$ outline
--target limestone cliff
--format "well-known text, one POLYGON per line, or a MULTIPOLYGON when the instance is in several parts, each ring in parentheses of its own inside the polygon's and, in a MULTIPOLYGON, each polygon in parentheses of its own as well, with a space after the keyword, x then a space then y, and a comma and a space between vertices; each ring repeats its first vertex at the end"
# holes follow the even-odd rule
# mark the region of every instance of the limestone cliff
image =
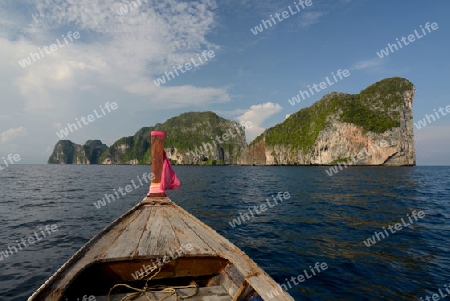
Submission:
POLYGON ((345 162, 355 165, 389 165, 393 166, 416 165, 414 139, 412 105, 415 93, 415 88, 408 80, 401 78, 390 78, 378 82, 355 95, 340 93, 330 93, 309 108, 305 108, 290 116, 282 123, 268 129, 251 143, 248 150, 241 158, 239 163, 261 165, 324 165, 345 162))
POLYGON ((121 138, 111 145, 101 156, 99 161, 103 164, 130 164, 134 165, 141 164, 149 164, 151 159, 151 150, 149 137, 152 130, 154 130, 154 127, 144 127, 139 130, 134 136, 125 137, 121 138))
POLYGON ((106 150, 107 146, 103 144, 98 140, 89 140, 83 145, 76 144, 68 140, 61 140, 56 143, 54 150, 48 161, 49 164, 96 164, 100 155, 106 150))
POLYGON ((167 132, 166 147, 166 152, 169 159, 176 164, 237 164, 238 159, 247 147, 244 129, 240 125, 235 122, 224 119, 212 112, 191 112, 169 119, 165 123, 154 126, 158 130, 167 132))
POLYGON ((222 118, 212 112, 189 112, 169 119, 163 123, 150 127, 141 128, 134 136, 124 137, 117 141, 103 153, 100 159, 101 164, 149 164, 151 160, 150 132, 154 130, 164 131, 167 135, 165 146, 167 155, 173 164, 207 164, 211 165, 216 164, 236 164, 238 159, 245 150, 247 146, 245 139, 245 133, 242 127, 236 123, 222 118))

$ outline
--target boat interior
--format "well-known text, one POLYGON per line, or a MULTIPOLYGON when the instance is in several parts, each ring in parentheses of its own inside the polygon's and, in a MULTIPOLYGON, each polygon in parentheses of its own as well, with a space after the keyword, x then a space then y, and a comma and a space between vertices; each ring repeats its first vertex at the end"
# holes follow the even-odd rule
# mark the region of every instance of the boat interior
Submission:
POLYGON ((65 301, 75 300, 79 301, 84 300, 107 301, 109 296, 109 300, 113 301, 126 300, 142 300, 168 301, 177 300, 200 301, 251 301, 262 300, 236 267, 227 260, 216 256, 189 257, 185 256, 171 260, 166 263, 155 264, 156 257, 129 261, 130 260, 97 262, 87 267, 75 277, 60 300, 65 301), (146 293, 142 292, 146 287, 146 293))

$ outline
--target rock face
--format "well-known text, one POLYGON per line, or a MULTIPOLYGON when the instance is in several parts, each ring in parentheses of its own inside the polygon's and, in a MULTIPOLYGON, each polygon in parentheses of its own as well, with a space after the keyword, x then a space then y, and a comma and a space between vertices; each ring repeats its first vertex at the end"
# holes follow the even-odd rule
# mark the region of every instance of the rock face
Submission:
POLYGON ((100 156, 108 147, 99 140, 90 140, 86 142, 83 146, 78 144, 73 143, 68 140, 60 140, 55 146, 53 152, 48 161, 49 164, 97 164, 100 156))
POLYGON ((48 162, 56 164, 150 164, 151 160, 151 153, 150 132, 154 130, 166 131, 167 135, 165 146, 168 158, 175 164, 213 165, 218 164, 237 164, 240 156, 244 153, 247 147, 244 128, 235 122, 224 119, 211 112, 192 112, 179 115, 153 127, 145 127, 141 129, 133 136, 120 138, 108 148, 99 141, 95 145, 89 141, 83 146, 75 144, 67 140, 58 142, 48 162))
POLYGON ((245 139, 245 132, 243 128, 235 122, 224 119, 211 112, 188 112, 172 118, 161 124, 158 124, 153 127, 146 127, 141 129, 133 136, 121 138, 105 151, 100 159, 102 164, 150 164, 151 160, 151 155, 150 132, 154 130, 166 132, 167 136, 166 141, 166 154, 173 164, 184 164, 188 165, 195 164, 207 164, 211 165, 218 164, 236 164, 240 155, 244 152, 247 146, 245 139))
POLYGON ((174 164, 193 165, 200 165, 205 164, 209 165, 224 164, 230 165, 231 164, 237 164, 239 159, 240 154, 244 152, 247 146, 245 140, 245 131, 236 124, 228 124, 228 130, 224 130, 222 135, 210 136, 207 141, 195 146, 193 146, 187 149, 179 149, 175 147, 167 148, 165 150, 168 157, 174 164), (225 134, 235 141, 225 141, 222 140, 225 134), (218 141, 224 141, 221 143, 218 141))
POLYGON ((240 163, 260 165, 323 165, 343 163, 354 165, 383 165, 396 166, 415 165, 416 161, 414 141, 412 103, 415 93, 415 88, 408 80, 400 78, 390 78, 377 83, 355 95, 336 93, 329 94, 311 107, 303 109, 287 118, 283 123, 267 130, 252 142, 248 150, 241 159, 240 163))
POLYGON ((142 164, 149 164, 151 160, 150 154, 151 150, 149 138, 150 132, 154 129, 151 127, 144 127, 139 130, 134 136, 125 137, 121 138, 111 145, 102 155, 99 161, 103 164, 129 164, 133 165, 142 164))
POLYGON ((210 165, 221 164, 237 164, 240 156, 244 153, 247 147, 244 128, 235 122, 224 119, 211 112, 206 112, 200 113, 193 112, 182 114, 177 117, 170 119, 163 124, 157 124, 155 129, 167 132, 166 148, 166 152, 169 159, 176 164, 206 164, 210 165))

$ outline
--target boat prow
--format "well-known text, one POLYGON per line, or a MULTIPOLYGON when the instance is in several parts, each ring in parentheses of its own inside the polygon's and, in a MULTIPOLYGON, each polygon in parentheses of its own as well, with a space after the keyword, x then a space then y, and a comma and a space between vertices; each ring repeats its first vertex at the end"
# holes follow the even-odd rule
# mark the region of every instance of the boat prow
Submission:
POLYGON ((222 236, 167 198, 146 198, 141 202, 95 236, 75 254, 40 288, 28 299, 29 301, 42 300, 76 300, 88 296, 97 301, 107 300, 109 292, 111 301, 120 300, 127 294, 134 292, 137 298, 131 300, 149 300, 140 290, 147 286, 147 294, 155 300, 178 300, 176 294, 184 297, 192 295, 188 300, 216 301, 247 300, 260 296, 264 299, 270 295, 279 300, 295 300, 279 288, 275 281, 260 268, 242 251, 222 236))

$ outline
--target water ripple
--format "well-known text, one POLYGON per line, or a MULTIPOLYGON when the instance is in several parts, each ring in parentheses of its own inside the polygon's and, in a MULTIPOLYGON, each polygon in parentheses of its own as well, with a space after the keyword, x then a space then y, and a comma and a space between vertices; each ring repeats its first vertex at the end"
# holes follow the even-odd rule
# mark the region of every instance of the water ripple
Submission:
MULTIPOLYGON (((225 236, 248 254, 280 284, 303 273, 317 262, 327 262, 328 269, 288 291, 297 300, 412 300, 434 293, 448 283, 450 272, 450 188, 450 167, 370 168, 359 167, 346 169, 330 178, 323 167, 206 167, 174 166, 182 183, 182 189, 170 193, 171 199, 225 236), (369 247, 362 242, 387 226, 396 224, 414 210, 426 212, 424 218, 369 247), (229 223, 241 213, 248 213, 249 208, 263 204, 273 194, 286 191, 290 193, 290 198, 234 228, 229 223)), ((125 187, 133 179, 149 171, 149 166, 86 166, 16 165, 0 174, 0 210, 4 222, 0 237, 0 253, 17 240, 26 239, 42 226, 56 224, 59 230, 29 247, 0 261, 0 297, 9 300, 24 300, 63 264, 66 260, 95 234, 142 199, 149 187, 141 187, 98 210, 92 204, 120 187, 125 187)))

